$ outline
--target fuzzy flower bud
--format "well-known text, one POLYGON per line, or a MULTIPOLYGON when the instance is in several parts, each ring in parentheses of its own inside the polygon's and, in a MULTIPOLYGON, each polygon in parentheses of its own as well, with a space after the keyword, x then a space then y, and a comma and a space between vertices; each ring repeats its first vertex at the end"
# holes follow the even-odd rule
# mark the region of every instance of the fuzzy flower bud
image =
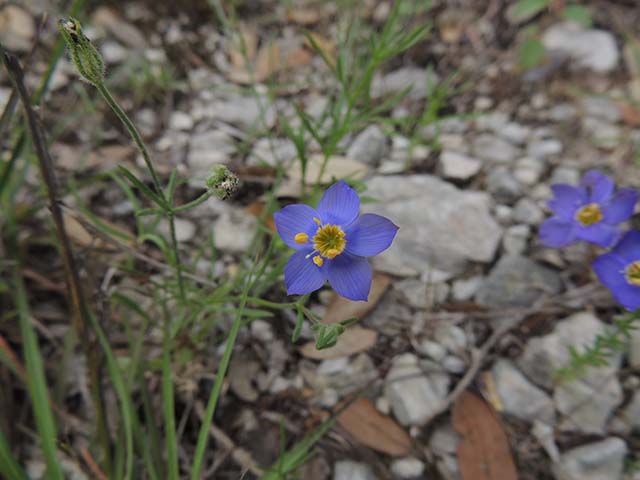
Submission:
POLYGON ((84 79, 95 86, 100 85, 104 82, 105 72, 104 62, 101 55, 88 38, 83 34, 80 22, 72 17, 60 19, 58 23, 59 29, 68 47, 71 59, 79 73, 84 79))
POLYGON ((206 186, 209 192, 223 200, 234 194, 238 190, 239 184, 239 178, 224 165, 215 165, 211 170, 210 176, 206 179, 206 186))

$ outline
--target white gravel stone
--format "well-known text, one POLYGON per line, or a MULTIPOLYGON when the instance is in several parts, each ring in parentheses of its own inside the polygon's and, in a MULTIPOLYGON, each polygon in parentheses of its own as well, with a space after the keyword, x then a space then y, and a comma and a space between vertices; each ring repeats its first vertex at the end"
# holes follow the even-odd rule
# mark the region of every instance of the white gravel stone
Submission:
POLYGON ((574 61, 576 66, 590 69, 594 71, 603 73, 611 71, 617 67, 620 54, 615 38, 610 32, 596 29, 587 29, 574 22, 562 22, 552 26, 542 35, 542 42, 547 50, 558 51, 567 55, 574 61))
POLYGON ((194 125, 194 121, 190 115, 186 113, 178 111, 174 111, 171 115, 169 119, 169 128, 176 130, 188 131, 192 129, 194 125))
POLYGON ((472 151, 475 156, 490 163, 499 164, 511 164, 521 153, 520 149, 514 146, 509 142, 495 135, 489 134, 481 134, 474 139, 472 145, 472 151))
POLYGON ((573 449, 563 454, 558 463, 551 467, 556 480, 622 480, 624 461, 627 451, 626 443, 621 439, 614 436, 601 441, 584 445, 573 449))
POLYGON ((217 249, 234 253, 243 253, 249 248, 255 232, 257 221, 255 217, 249 213, 242 210, 232 209, 222 214, 214 223, 213 228, 215 245, 217 249))
POLYGON ((447 178, 462 180, 466 180, 476 175, 482 166, 482 162, 479 160, 457 152, 446 150, 441 153, 440 160, 443 175, 447 178))
POLYGON ((518 255, 524 253, 527 248, 531 230, 528 225, 514 225, 508 228, 507 228, 503 237, 503 247, 506 253, 512 255, 518 255))
POLYGON ((437 269, 444 272, 455 273, 462 270, 469 260, 487 262, 492 260, 501 236, 501 229, 489 213, 490 197, 485 193, 458 189, 451 184, 429 175, 407 176, 377 176, 367 182, 367 194, 381 201, 373 205, 363 204, 363 212, 372 212, 391 218, 400 228, 392 246, 373 260, 376 269, 403 276, 414 276, 437 269))
POLYGON ((425 469, 424 463, 420 460, 414 457, 407 457, 392 461, 391 466, 391 470, 399 479, 411 479, 422 478, 422 475, 425 469))
POLYGON ((393 413, 402 425, 422 425, 431 418, 433 414, 437 412, 448 392, 450 380, 447 374, 441 373, 432 373, 427 375, 418 367, 418 359, 414 354, 406 353, 394 358, 392 366, 385 380, 385 395, 390 401, 393 413))
POLYGON ((388 154, 389 148, 387 144, 387 137, 379 126, 375 125, 370 125, 357 135, 349 147, 346 154, 350 158, 374 166, 378 165, 383 158, 388 154))
POLYGON ((555 139, 548 139, 544 140, 540 140, 532 142, 527 145, 527 154, 529 157, 536 158, 545 159, 552 156, 559 155, 563 150, 563 145, 559 140, 555 139))
POLYGON ((537 225, 541 223, 545 216, 542 210, 535 201, 525 197, 519 200, 515 205, 513 211, 513 215, 514 221, 529 225, 537 225))
POLYGON ((544 162, 540 159, 529 157, 524 157, 517 160, 513 173, 513 176, 521 183, 528 186, 533 186, 540 180, 545 168, 544 162))
POLYGON ((454 299, 458 301, 466 301, 471 299, 476 293, 482 284, 483 278, 482 276, 474 276, 468 278, 456 280, 453 282, 452 289, 452 294, 454 299))
POLYGON ((547 424, 553 424, 555 419, 554 404, 550 397, 541 389, 532 384, 526 377, 507 360, 499 359, 492 368, 492 375, 500 401, 505 412, 523 420, 531 422, 535 420, 539 420, 547 424))
POLYGON ((377 477, 369 465, 364 463, 347 460, 343 460, 335 463, 334 470, 333 480, 377 480, 377 477))

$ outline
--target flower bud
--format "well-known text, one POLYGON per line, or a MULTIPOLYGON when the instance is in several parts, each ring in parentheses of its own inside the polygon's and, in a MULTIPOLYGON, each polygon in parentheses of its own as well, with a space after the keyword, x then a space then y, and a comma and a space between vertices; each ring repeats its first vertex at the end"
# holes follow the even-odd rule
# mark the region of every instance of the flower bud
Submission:
POLYGON ((71 59, 79 73, 84 79, 95 86, 102 84, 104 82, 105 72, 104 62, 101 55, 88 38, 83 34, 80 22, 72 17, 59 19, 58 26, 60 31, 68 47, 71 59))
POLYGON ((211 170, 210 176, 206 179, 206 186, 209 192, 223 200, 234 194, 238 190, 239 184, 239 178, 224 165, 215 165, 211 170))

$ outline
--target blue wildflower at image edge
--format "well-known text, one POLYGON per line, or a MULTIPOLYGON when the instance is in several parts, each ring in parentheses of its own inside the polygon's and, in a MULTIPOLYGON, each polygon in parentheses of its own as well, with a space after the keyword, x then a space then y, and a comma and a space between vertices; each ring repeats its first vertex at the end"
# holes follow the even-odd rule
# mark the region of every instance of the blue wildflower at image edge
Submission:
POLYGON ((377 255, 389 247, 399 228, 385 217, 374 214, 359 215, 360 201, 358 193, 345 182, 341 180, 329 187, 322 196, 316 209, 304 204, 288 205, 273 215, 278 233, 285 243, 296 250, 289 260, 285 268, 285 283, 288 295, 300 295, 312 292, 320 288, 328 281, 338 294, 348 299, 358 301, 366 301, 371 287, 372 273, 371 268, 366 258, 377 255))
POLYGON ((640 232, 635 229, 626 233, 617 245, 611 251, 600 256, 593 262, 592 266, 602 284, 610 290, 616 300, 625 308, 632 311, 640 308, 640 232))
POLYGON ((540 226, 539 234, 542 244, 551 247, 563 247, 580 240, 592 243, 604 247, 611 247, 622 235, 617 225, 631 217, 639 195, 633 188, 623 188, 614 193, 615 185, 612 179, 596 170, 592 170, 585 173, 579 186, 574 186, 566 184, 556 184, 551 186, 554 197, 547 203, 554 214, 540 226))

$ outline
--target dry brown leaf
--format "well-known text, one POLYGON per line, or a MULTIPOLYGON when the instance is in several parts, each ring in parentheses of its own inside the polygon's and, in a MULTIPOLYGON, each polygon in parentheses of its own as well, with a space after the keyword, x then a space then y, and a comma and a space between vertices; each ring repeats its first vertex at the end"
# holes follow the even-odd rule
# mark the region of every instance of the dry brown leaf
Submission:
POLYGON ((229 50, 229 60, 234 67, 240 70, 246 70, 247 66, 247 61, 251 62, 254 60, 256 53, 258 37, 255 31, 246 26, 242 26, 240 29, 240 35, 235 38, 229 50))
POLYGON ((381 273, 375 273, 373 276, 371 289, 367 302, 356 301, 352 301, 335 294, 321 322, 327 324, 335 323, 353 317, 362 318, 376 306, 382 296, 389 286, 391 280, 389 276, 381 273))
POLYGON ((376 409, 372 402, 364 397, 355 402, 342 412, 338 418, 338 423, 358 442, 374 450, 393 456, 406 456, 411 450, 411 439, 407 432, 393 420, 376 409))
POLYGON ((287 19, 295 23, 302 25, 309 25, 317 23, 320 20, 321 16, 319 11, 308 7, 301 7, 297 8, 293 8, 287 12, 287 19))
POLYGON ((640 125, 640 109, 631 103, 621 102, 617 105, 624 123, 630 126, 636 126, 640 125))
POLYGON ((337 358, 347 356, 368 350, 374 346, 377 340, 378 335, 376 331, 357 326, 353 326, 346 329, 338 338, 336 345, 330 348, 320 350, 316 349, 315 341, 311 341, 307 343, 300 348, 300 353, 305 357, 318 360, 323 360, 337 358))
POLYGON ((293 69, 304 66, 309 65, 313 57, 311 53, 307 50, 303 48, 297 48, 289 52, 288 52, 285 58, 283 67, 286 69, 293 69))
MULTIPOLYGON (((245 211, 257 217, 261 216, 264 210, 265 204, 262 202, 257 201, 252 203, 245 207, 245 211)), ((272 215, 269 215, 265 220, 265 224, 268 228, 274 232, 278 232, 277 231, 274 220, 272 215)))
MULTIPOLYGON (((81 220, 68 210, 63 210, 63 222, 69 238, 76 244, 83 248, 92 247, 99 249, 112 250, 117 250, 116 246, 110 243, 104 241, 99 237, 92 234, 83 224, 81 220)), ((126 230, 120 226, 108 221, 104 219, 99 219, 102 224, 110 228, 118 231, 126 235, 129 239, 125 243, 132 247, 135 243, 134 237, 126 230)))
POLYGON ((258 52, 256 60, 254 73, 255 73, 255 82, 262 82, 269 78, 274 73, 281 68, 281 56, 279 47, 276 42, 271 42, 268 44, 262 46, 258 52))
POLYGON ((482 398, 466 390, 454 404, 452 416, 453 425, 456 431, 463 437, 458 446, 457 452, 461 475, 463 480, 517 480, 518 476, 516 468, 511 452, 508 438, 496 414, 482 398))

